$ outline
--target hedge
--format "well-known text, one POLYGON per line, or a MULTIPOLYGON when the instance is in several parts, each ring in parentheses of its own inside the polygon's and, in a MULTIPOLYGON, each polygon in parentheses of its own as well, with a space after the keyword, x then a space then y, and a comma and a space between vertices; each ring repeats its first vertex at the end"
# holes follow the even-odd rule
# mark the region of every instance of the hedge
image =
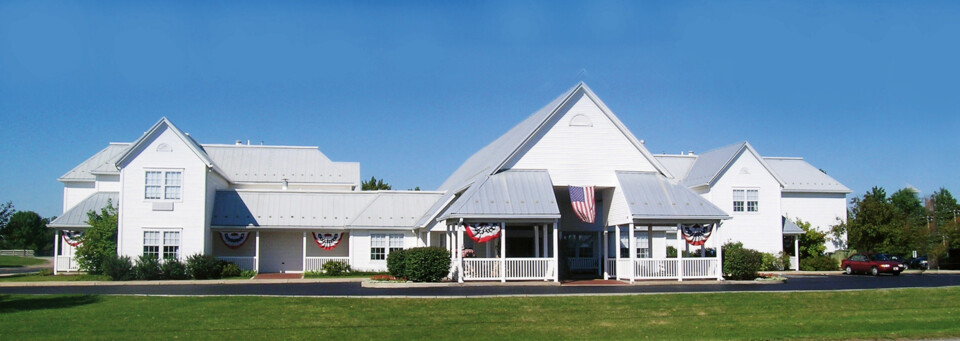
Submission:
POLYGON ((755 250, 744 248, 740 242, 735 243, 728 243, 723 246, 723 258, 722 262, 723 266, 724 277, 728 279, 739 280, 751 280, 755 279, 763 264, 763 257, 761 252, 755 250))

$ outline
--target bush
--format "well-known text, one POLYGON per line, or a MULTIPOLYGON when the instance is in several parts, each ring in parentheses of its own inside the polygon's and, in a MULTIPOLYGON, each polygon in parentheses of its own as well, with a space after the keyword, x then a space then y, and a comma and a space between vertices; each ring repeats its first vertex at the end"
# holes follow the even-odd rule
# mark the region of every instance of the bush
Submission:
POLYGON ((676 248, 672 246, 668 246, 666 250, 667 257, 670 258, 676 258, 677 256, 677 250, 676 248))
POLYGON ((404 271, 407 278, 412 281, 417 282, 438 282, 444 278, 449 274, 451 262, 450 259, 450 252, 440 247, 421 247, 405 250, 405 260, 404 271))
POLYGON ((106 258, 103 262, 101 266, 104 275, 109 276, 112 280, 119 281, 123 281, 132 279, 134 274, 133 271, 133 266, 130 258, 126 256, 119 257, 113 256, 115 257, 106 258))
POLYGON ((219 277, 224 278, 237 277, 241 276, 241 269, 234 263, 226 262, 222 265, 222 269, 219 277))
POLYGON ((763 256, 759 251, 743 248, 742 243, 728 243, 723 246, 723 271, 726 278, 736 280, 751 280, 755 279, 763 264, 763 256))
POLYGON ((188 257, 186 261, 186 272, 189 277, 200 280, 207 279, 216 279, 220 277, 222 271, 223 263, 215 257, 211 255, 194 254, 188 257))
POLYGON ((400 250, 398 251, 393 251, 388 255, 387 260, 387 264, 388 272, 393 276, 399 278, 404 278, 408 277, 406 274, 406 263, 405 259, 407 254, 407 250, 400 250))
POLYGON ((161 266, 158 258, 144 255, 140 255, 136 261, 133 268, 134 277, 139 280, 157 280, 161 278, 161 266))
POLYGON ((108 259, 117 258, 117 237, 118 215, 117 210, 108 199, 107 206, 102 209, 99 214, 93 211, 87 212, 87 219, 88 223, 91 227, 85 231, 81 239, 82 243, 77 248, 75 253, 80 269, 88 273, 97 275, 105 273, 102 266, 108 259))
POLYGON ((762 253, 762 260, 761 271, 781 271, 786 270, 789 266, 789 256, 782 252, 776 255, 769 253, 762 253))
POLYGON ((805 258, 800 258, 800 269, 804 271, 829 271, 838 270, 839 266, 838 262, 834 259, 828 256, 815 256, 817 257, 805 258))
POLYGON ((161 279, 174 280, 181 280, 189 278, 186 273, 186 268, 183 263, 176 259, 168 259, 163 262, 160 269, 161 279))
POLYGON ((252 278, 256 276, 257 274, 257 272, 253 270, 243 270, 240 275, 240 277, 245 278, 252 278))
POLYGON ((331 276, 338 276, 348 272, 351 270, 349 265, 344 263, 338 262, 329 261, 325 263, 324 262, 323 267, 324 273, 331 276))

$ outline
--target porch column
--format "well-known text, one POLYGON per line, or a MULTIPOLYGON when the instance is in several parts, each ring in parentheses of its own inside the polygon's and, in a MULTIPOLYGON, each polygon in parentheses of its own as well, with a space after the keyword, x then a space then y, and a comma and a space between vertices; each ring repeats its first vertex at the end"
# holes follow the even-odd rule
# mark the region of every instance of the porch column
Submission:
POLYGON ((719 235, 720 233, 719 229, 720 227, 719 223, 713 228, 717 229, 713 232, 717 235, 715 236, 716 246, 715 248, 717 261, 717 280, 723 280, 722 247, 722 240, 719 235))
POLYGON ((306 237, 306 231, 303 231, 302 236, 302 253, 303 257, 302 262, 302 272, 305 273, 306 271, 307 258, 306 255, 306 244, 307 246, 306 237))
POLYGON ((55 246, 53 254, 54 261, 53 272, 54 276, 58 274, 58 256, 61 248, 61 244, 60 242, 62 230, 56 228, 54 236, 55 242, 54 244, 55 246))
POLYGON ((539 225, 534 225, 534 246, 535 256, 533 257, 540 257, 539 238, 539 225))
POLYGON ((506 251, 505 246, 506 242, 505 229, 505 222, 501 222, 500 225, 501 231, 500 240, 501 276, 501 281, 502 283, 506 281, 506 251))
POLYGON ((553 256, 555 268, 554 275, 554 281, 559 283, 559 257, 558 250, 559 240, 558 219, 555 219, 553 223, 553 256))
POLYGON ((259 273, 260 253, 260 232, 258 229, 255 234, 255 268, 254 270, 259 273))
POLYGON ((677 226, 677 233, 676 237, 677 241, 677 271, 678 281, 683 281, 683 249, 681 243, 685 243, 683 239, 682 234, 681 226, 679 223, 677 226))
POLYGON ((620 251, 621 246, 620 225, 616 225, 615 228, 615 259, 616 263, 615 270, 615 276, 617 280, 621 279, 620 272, 621 274, 621 266, 620 262, 621 256, 621 249, 620 251))
MULTIPOLYGON (((599 239, 601 239, 604 233, 605 232, 598 231, 597 234, 597 239, 596 239, 594 244, 595 256, 596 262, 600 262, 601 258, 599 254, 596 253, 600 252, 600 248, 603 242, 599 239)), ((603 264, 596 264, 598 265, 597 270, 597 274, 602 276, 603 272, 603 264)))
POLYGON ((456 225, 457 233, 457 248, 458 270, 458 282, 463 284, 463 224, 462 220, 456 225))
POLYGON ((654 258, 653 241, 652 234, 653 230, 652 229, 652 225, 648 225, 647 228, 648 237, 648 241, 647 245, 650 258, 654 258))
POLYGON ((543 225, 542 234, 542 249, 543 257, 546 258, 549 256, 548 241, 548 229, 546 224, 543 225))
POLYGON ((630 261, 630 275, 629 282, 634 283, 636 275, 636 250, 637 246, 635 225, 631 222, 628 226, 629 236, 629 247, 630 249, 628 254, 630 261))
POLYGON ((609 279, 609 270, 607 265, 608 263, 609 255, 608 227, 604 225, 602 235, 602 246, 603 258, 602 269, 604 281, 609 279))
POLYGON ((432 246, 431 239, 431 232, 428 228, 425 233, 426 233, 426 246, 428 247, 432 246))
POLYGON ((795 271, 799 271, 800 266, 799 249, 799 235, 795 235, 794 237, 795 241, 795 256, 797 260, 797 265, 795 271))

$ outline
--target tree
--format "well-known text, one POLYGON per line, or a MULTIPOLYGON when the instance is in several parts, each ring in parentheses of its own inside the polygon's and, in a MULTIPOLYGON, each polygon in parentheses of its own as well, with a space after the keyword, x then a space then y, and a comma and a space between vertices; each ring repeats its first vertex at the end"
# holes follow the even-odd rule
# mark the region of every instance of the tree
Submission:
POLYGON ((931 197, 933 205, 935 224, 938 226, 943 226, 950 221, 955 220, 959 212, 955 212, 960 209, 956 200, 949 191, 941 187, 939 190, 934 192, 931 197))
POLYGON ((88 212, 88 223, 91 227, 86 230, 81 238, 81 244, 77 247, 76 254, 77 260, 81 269, 92 274, 101 274, 103 270, 102 265, 105 259, 114 259, 117 255, 117 237, 118 221, 117 210, 109 200, 107 206, 103 208, 99 214, 94 211, 88 212))
POLYGON ((53 249, 53 239, 54 231, 47 228, 49 220, 32 211, 21 211, 13 214, 0 232, 3 237, 2 248, 27 249, 35 251, 38 254, 44 254, 53 249))
POLYGON ((15 211, 12 202, 9 201, 0 205, 0 231, 2 231, 6 225, 9 220, 11 216, 15 211))
POLYGON ((799 240, 800 254, 801 259, 819 256, 823 256, 826 249, 825 243, 826 241, 826 234, 812 227, 810 223, 797 219, 795 224, 805 232, 798 236, 799 240))
POLYGON ((383 190, 391 190, 392 188, 391 186, 383 181, 383 179, 377 179, 373 176, 367 181, 362 181, 361 189, 366 191, 383 190))
POLYGON ((905 188, 896 192, 890 196, 890 201, 896 209, 915 225, 923 225, 926 223, 925 216, 925 210, 922 202, 915 190, 909 188, 905 188))

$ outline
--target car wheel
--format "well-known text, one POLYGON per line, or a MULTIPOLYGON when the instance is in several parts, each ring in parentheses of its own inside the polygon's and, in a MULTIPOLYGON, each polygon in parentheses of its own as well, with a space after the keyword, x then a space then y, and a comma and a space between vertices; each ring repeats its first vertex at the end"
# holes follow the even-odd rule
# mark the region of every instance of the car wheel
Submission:
POLYGON ((849 266, 848 265, 845 269, 845 273, 848 275, 852 275, 853 273, 852 268, 849 266))
POLYGON ((876 276, 880 273, 876 267, 872 267, 870 271, 871 275, 876 276))

